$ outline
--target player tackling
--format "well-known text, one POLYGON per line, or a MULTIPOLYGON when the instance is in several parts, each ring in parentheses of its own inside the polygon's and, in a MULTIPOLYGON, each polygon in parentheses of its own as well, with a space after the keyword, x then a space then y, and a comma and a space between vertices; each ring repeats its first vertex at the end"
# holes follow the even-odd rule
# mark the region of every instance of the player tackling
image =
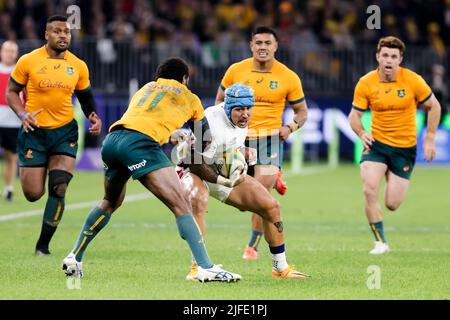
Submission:
MULTIPOLYGON (((100 204, 91 210, 87 217, 73 249, 63 261, 63 269, 67 276, 79 278, 83 277, 82 264, 83 254, 91 241, 108 223, 112 215, 121 205, 125 196, 127 180, 131 177, 137 180, 167 206, 174 214, 179 233, 182 239, 186 241, 199 264, 199 281, 219 281, 232 282, 240 280, 242 276, 227 271, 212 263, 207 254, 202 236, 194 220, 190 203, 184 199, 182 188, 172 164, 161 148, 162 144, 168 141, 173 132, 187 121, 192 127, 201 126, 201 131, 193 130, 201 141, 209 127, 199 98, 187 88, 189 77, 189 66, 180 58, 169 58, 158 66, 156 80, 146 84, 133 96, 125 114, 111 126, 102 146, 102 159, 104 163, 104 186, 105 194, 100 204)), ((218 181, 216 175, 212 181, 218 181)))

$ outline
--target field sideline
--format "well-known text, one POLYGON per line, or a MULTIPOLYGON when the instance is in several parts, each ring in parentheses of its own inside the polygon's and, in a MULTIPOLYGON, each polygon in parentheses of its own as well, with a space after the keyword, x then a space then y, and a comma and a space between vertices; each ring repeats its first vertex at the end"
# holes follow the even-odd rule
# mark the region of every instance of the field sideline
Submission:
POLYGON ((145 189, 136 182, 129 182, 127 194, 131 196, 112 218, 109 224, 91 244, 85 253, 84 266, 85 278, 81 281, 81 290, 69 290, 60 267, 62 259, 71 249, 89 210, 102 195, 102 173, 77 172, 69 188, 64 216, 50 247, 52 257, 34 257, 34 245, 39 233, 42 216, 39 212, 45 206, 45 197, 36 203, 25 202, 17 183, 15 203, 10 204, 0 201, 0 299, 228 299, 279 299, 286 300, 309 299, 450 299, 450 280, 448 276, 448 263, 450 259, 449 215, 450 201, 450 168, 417 167, 413 175, 410 189, 406 201, 398 211, 385 215, 385 232, 392 251, 384 256, 369 256, 368 251, 372 248, 373 238, 363 212, 362 194, 358 168, 352 165, 344 165, 333 171, 321 171, 300 176, 287 176, 288 192, 284 197, 277 197, 281 202, 286 234, 287 259, 300 270, 313 275, 310 280, 272 279, 270 255, 266 243, 260 245, 260 259, 252 262, 241 260, 241 254, 250 233, 250 214, 241 212, 211 199, 207 217, 208 231, 206 237, 208 252, 213 261, 243 276, 243 281, 233 284, 187 282, 183 280, 190 267, 190 254, 184 241, 179 237, 173 216, 155 197, 145 195, 145 189), (369 290, 366 284, 368 276, 367 267, 377 265, 381 272, 381 289, 369 290))

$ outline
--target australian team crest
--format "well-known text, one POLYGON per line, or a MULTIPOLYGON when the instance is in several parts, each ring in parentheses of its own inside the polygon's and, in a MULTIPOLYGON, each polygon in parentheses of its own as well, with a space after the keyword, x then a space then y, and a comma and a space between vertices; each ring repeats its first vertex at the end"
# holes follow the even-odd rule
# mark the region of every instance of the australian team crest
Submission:
POLYGON ((67 67, 67 73, 69 76, 74 74, 74 72, 73 67, 67 67))
POLYGON ((277 89, 278 87, 278 81, 270 81, 269 84, 269 88, 273 89, 277 89))
POLYGON ((405 90, 406 89, 399 89, 401 90, 397 90, 397 93, 400 98, 402 98, 406 95, 405 90))

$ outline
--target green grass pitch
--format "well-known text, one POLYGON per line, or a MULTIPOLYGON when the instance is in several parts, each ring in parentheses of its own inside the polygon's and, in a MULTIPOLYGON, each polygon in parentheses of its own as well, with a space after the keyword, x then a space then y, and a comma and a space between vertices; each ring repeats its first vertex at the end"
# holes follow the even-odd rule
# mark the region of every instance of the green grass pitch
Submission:
MULTIPOLYGON (((66 205, 81 203, 81 209, 72 208, 67 210, 51 244, 52 257, 34 257, 34 246, 40 230, 42 214, 5 220, 6 215, 43 208, 46 197, 35 203, 29 203, 23 198, 18 184, 15 202, 11 204, 0 201, 0 299, 257 299, 450 299, 450 279, 448 275, 450 256, 449 217, 450 209, 450 169, 416 167, 406 200, 396 213, 385 212, 385 232, 392 251, 384 256, 372 256, 367 253, 373 247, 373 238, 363 212, 363 203, 359 170, 356 166, 348 165, 335 170, 299 176, 287 176, 288 192, 284 197, 279 197, 285 226, 287 257, 299 270, 311 274, 312 278, 307 280, 285 279, 272 279, 270 254, 265 241, 260 246, 260 258, 256 261, 243 261, 240 256, 250 234, 250 214, 241 212, 211 199, 207 216, 208 231, 206 237, 208 252, 213 261, 243 276, 242 281, 230 284, 189 282, 184 279, 190 267, 190 254, 186 243, 179 237, 173 215, 154 196, 126 203, 115 213, 108 225, 91 243, 84 256, 84 276, 79 290, 68 290, 65 276, 60 269, 62 259, 72 248, 91 205, 87 202, 102 198, 102 173, 77 172, 68 190, 66 205), (368 266, 378 266, 381 276, 380 289, 367 289, 368 266)), ((143 194, 147 191, 138 183, 129 181, 127 195, 143 194)))

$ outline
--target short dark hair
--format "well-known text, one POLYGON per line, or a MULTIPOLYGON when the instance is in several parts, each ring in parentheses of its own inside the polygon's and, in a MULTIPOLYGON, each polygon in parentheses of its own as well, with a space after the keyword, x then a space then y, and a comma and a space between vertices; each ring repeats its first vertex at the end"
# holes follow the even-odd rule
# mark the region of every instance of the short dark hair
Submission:
POLYGON ((252 39, 257 34, 264 34, 262 33, 272 34, 277 42, 278 40, 278 38, 276 33, 275 30, 269 27, 265 26, 257 26, 252 33, 252 39))
POLYGON ((46 23, 48 24, 53 22, 56 21, 67 22, 67 20, 68 20, 66 16, 62 15, 53 15, 48 18, 46 23))
POLYGON ((381 48, 384 47, 399 49, 401 57, 404 54, 406 47, 403 41, 396 37, 392 36, 387 36, 380 39, 377 46, 377 53, 380 52, 381 48))
POLYGON ((158 67, 156 73, 156 79, 161 78, 178 80, 181 84, 183 81, 183 76, 189 76, 189 68, 187 64, 183 59, 174 57, 164 60, 158 67))

